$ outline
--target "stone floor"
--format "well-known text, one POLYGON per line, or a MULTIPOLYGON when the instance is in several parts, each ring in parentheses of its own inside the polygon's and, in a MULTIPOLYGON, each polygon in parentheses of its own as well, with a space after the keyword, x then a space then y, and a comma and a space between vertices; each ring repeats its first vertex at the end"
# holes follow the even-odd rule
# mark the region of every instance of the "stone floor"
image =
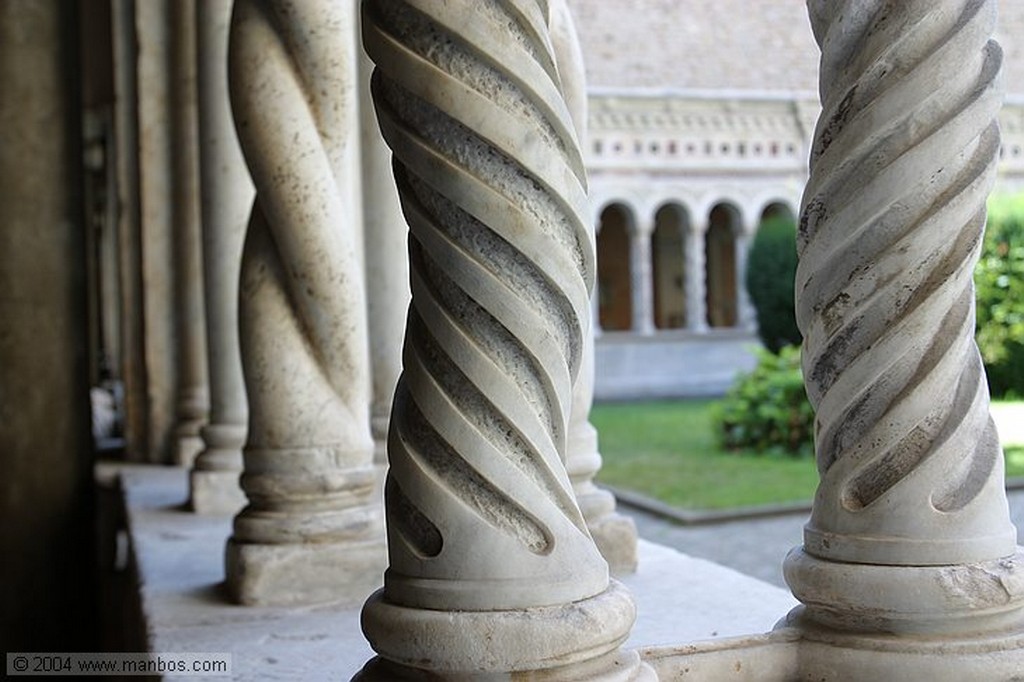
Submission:
MULTIPOLYGON (((187 477, 185 470, 167 467, 123 466, 113 468, 103 476, 123 490, 130 556, 134 568, 144 633, 128 633, 155 652, 225 652, 233 655, 232 678, 242 680, 282 680, 349 679, 372 654, 359 629, 359 603, 287 608, 234 606, 226 600, 223 589, 223 547, 231 528, 231 516, 202 516, 186 511, 187 477)), ((686 556, 670 548, 642 541, 639 548, 640 571, 621 580, 633 594, 639 615, 626 646, 649 647, 726 638, 767 631, 796 604, 789 592, 703 559, 686 556)))
MULTIPOLYGON (((173 468, 117 466, 124 495, 132 559, 136 570, 145 633, 139 633, 152 651, 216 651, 233 653, 233 679, 348 679, 372 654, 358 628, 358 604, 295 608, 245 608, 226 603, 221 587, 223 576, 222 552, 231 524, 230 517, 203 517, 184 511, 188 480, 183 470, 173 468)), ((787 551, 799 543, 806 512, 694 526, 679 525, 620 503, 620 511, 635 518, 641 537, 639 573, 623 579, 637 602, 638 621, 626 646, 644 647, 712 640, 766 631, 796 603, 782 582, 780 565, 787 551)), ((1024 527, 1024 488, 1009 493, 1012 516, 1019 529, 1024 527)))

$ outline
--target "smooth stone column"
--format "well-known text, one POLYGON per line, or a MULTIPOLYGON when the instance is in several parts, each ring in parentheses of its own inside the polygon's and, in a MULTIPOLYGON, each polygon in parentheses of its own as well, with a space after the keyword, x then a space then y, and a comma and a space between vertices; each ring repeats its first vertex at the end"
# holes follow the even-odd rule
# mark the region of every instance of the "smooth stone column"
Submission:
POLYGON ((985 201, 994 181, 999 139, 1001 49, 990 38, 995 22, 996 2, 963 0, 837 3, 815 0, 809 4, 815 36, 822 47, 821 75, 823 111, 817 127, 798 238, 797 317, 804 336, 803 361, 807 392, 817 412, 816 453, 821 480, 802 547, 792 551, 785 563, 785 577, 803 606, 790 615, 788 622, 803 631, 800 679, 1016 680, 1024 669, 1024 559, 1007 511, 1002 453, 991 417, 984 370, 974 340, 974 289, 972 279, 985 219, 985 201))
MULTIPOLYGON (((596 284, 591 295, 591 302, 592 334, 595 339, 601 337, 604 332, 600 322, 600 301, 596 284)), ((597 237, 600 226, 600 216, 598 211, 594 210, 594 212, 590 217, 589 230, 594 240, 596 254, 597 237)), ((570 106, 570 111, 573 117, 574 121, 578 121, 580 115, 587 116, 587 100, 580 106, 570 106)), ((577 130, 581 132, 581 137, 587 133, 589 123, 585 120, 577 124, 577 130)), ((571 102, 570 93, 567 91, 567 102, 571 102)), ((585 95, 585 83, 584 85, 584 97, 585 95)))
POLYGON ((253 203, 253 189, 235 132, 228 94, 227 61, 231 0, 203 0, 197 4, 197 61, 198 75, 201 197, 208 369, 210 394, 209 423, 200 430, 205 447, 196 458, 190 477, 190 506, 198 513, 237 513, 246 502, 238 481, 242 470, 242 448, 245 442, 248 410, 239 346, 238 323, 238 287, 242 250, 248 217, 253 203))
POLYGON ((381 468, 387 465, 386 440, 393 395, 401 372, 402 358, 402 344, 410 298, 407 230, 391 169, 391 153, 381 136, 374 112, 369 85, 373 64, 361 49, 359 58, 360 88, 360 122, 365 259, 367 287, 368 323, 370 343, 370 363, 372 380, 371 431, 375 445, 374 462, 381 468))
POLYGON ((137 162, 142 158, 143 150, 139 135, 141 108, 135 100, 138 86, 137 71, 142 64, 136 51, 139 45, 133 0, 111 0, 110 22, 114 96, 112 136, 116 141, 114 158, 107 160, 114 165, 113 193, 109 201, 116 215, 115 246, 118 252, 114 267, 119 293, 116 314, 119 324, 119 338, 117 343, 122 353, 118 376, 123 382, 123 419, 122 430, 125 441, 125 459, 129 461, 147 460, 151 456, 150 443, 151 428, 147 421, 149 408, 146 384, 148 379, 144 363, 145 352, 143 328, 146 319, 141 282, 141 207, 140 176, 137 162))
POLYGON ((250 503, 235 519, 226 557, 227 586, 234 599, 246 604, 287 604, 361 600, 380 584, 385 558, 381 506, 374 494, 373 442, 369 430, 370 388, 360 230, 353 207, 358 206, 358 118, 355 105, 354 3, 322 1, 301 2, 237 0, 232 16, 229 47, 229 76, 232 108, 240 141, 257 193, 243 254, 239 316, 242 359, 250 411, 242 485, 250 503))
POLYGON ((172 199, 175 258, 175 297, 177 309, 177 351, 178 361, 175 434, 175 462, 189 468, 203 445, 199 430, 207 421, 209 406, 206 347, 206 335, 203 296, 202 241, 200 227, 196 61, 196 0, 175 0, 169 4, 172 41, 171 138, 173 162, 172 199))
MULTIPOLYGON (((589 421, 594 391, 594 327, 597 319, 596 308, 591 305, 591 329, 584 334, 581 368, 573 389, 568 437, 566 466, 576 498, 594 540, 613 573, 619 575, 635 572, 637 565, 637 533, 634 521, 616 512, 616 501, 611 493, 596 486, 593 481, 603 462, 598 447, 598 432, 589 421)), ((572 16, 565 0, 552 0, 552 42, 566 103, 580 139, 585 145, 587 125, 587 101, 583 57, 572 16)), ((587 221, 590 243, 594 244, 595 221, 587 221)))
POLYGON ((737 327, 745 331, 756 332, 757 328, 757 316, 746 285, 749 250, 753 228, 744 226, 736 236, 735 241, 736 264, 737 318, 737 327))
POLYGON ((589 413, 593 402, 594 380, 594 337, 589 333, 584 340, 583 358, 579 376, 573 389, 572 406, 569 423, 566 466, 577 502, 586 521, 588 529, 602 555, 615 575, 624 575, 635 572, 637 568, 637 529, 633 520, 616 512, 616 501, 613 494, 596 486, 593 479, 600 470, 603 461, 598 446, 598 432, 589 421, 589 413))
MULTIPOLYGON (((126 372, 126 431, 129 447, 139 449, 134 458, 161 463, 174 462, 177 456, 175 430, 177 412, 175 399, 178 365, 176 349, 176 298, 175 294, 173 201, 169 201, 174 181, 173 145, 169 142, 173 85, 171 46, 173 39, 171 14, 173 10, 170 0, 150 0, 127 7, 119 5, 124 14, 135 17, 130 44, 118 65, 135 78, 130 88, 118 93, 137 105, 136 110, 126 112, 125 121, 137 126, 138 159, 126 161, 125 173, 118 179, 125 182, 126 190, 120 197, 125 203, 124 242, 126 249, 138 254, 138 283, 127 277, 123 281, 129 299, 137 292, 137 299, 125 301, 125 309, 136 313, 125 320, 128 350, 136 341, 142 348, 141 357, 134 358, 126 372), (138 227, 128 212, 134 208, 134 194, 128 188, 138 177, 138 227)), ((134 264, 129 256, 120 263, 125 272, 132 272, 134 264)), ((119 126, 118 134, 129 131, 129 126, 119 126)), ((129 144, 134 141, 125 136, 117 138, 129 144)))
POLYGON ((633 332, 645 335, 652 335, 655 331, 654 320, 651 240, 653 225, 636 225, 630 232, 630 267, 633 317, 631 327, 633 332))
POLYGON ((383 587, 363 609, 363 631, 380 656, 365 667, 360 680, 528 677, 532 679, 635 679, 646 671, 635 653, 620 651, 635 616, 633 602, 622 586, 609 581, 607 565, 589 535, 563 464, 574 380, 582 365, 584 332, 588 327, 595 258, 586 221, 585 173, 574 126, 565 104, 549 36, 547 3, 468 0, 456 2, 370 0, 364 3, 364 43, 375 64, 374 99, 382 131, 396 158, 395 175, 411 231, 412 302, 404 349, 404 370, 398 386, 389 435, 390 466, 386 487, 390 564, 383 587))
POLYGON ((693 225, 686 234, 685 259, 685 267, 686 325, 687 329, 694 332, 704 332, 708 331, 707 312, 707 283, 705 243, 707 228, 707 222, 700 225, 693 225))

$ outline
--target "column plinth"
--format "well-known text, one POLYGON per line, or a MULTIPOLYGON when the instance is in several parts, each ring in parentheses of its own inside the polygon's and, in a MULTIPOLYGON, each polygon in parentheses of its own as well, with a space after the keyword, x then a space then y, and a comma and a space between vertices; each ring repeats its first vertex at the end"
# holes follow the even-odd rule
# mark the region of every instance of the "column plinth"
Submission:
MULTIPOLYGON (((187 468, 192 466, 199 453, 203 448, 203 441, 200 433, 207 420, 209 404, 207 389, 196 386, 179 389, 179 396, 176 402, 176 422, 174 430, 174 464, 187 468)), ((199 362, 202 358, 191 358, 185 362, 199 362)), ((188 375, 188 370, 182 369, 188 375)), ((186 377, 183 381, 190 381, 186 377)))
POLYGON ((582 366, 594 273, 594 248, 586 222, 586 179, 575 127, 565 103, 560 68, 551 43, 551 18, 547 2, 367 0, 363 3, 364 44, 376 67, 372 93, 381 130, 394 154, 395 177, 410 230, 411 305, 405 339, 403 373, 396 390, 388 439, 389 469, 385 488, 390 562, 382 589, 363 608, 363 631, 380 656, 362 671, 360 680, 455 678, 506 679, 511 675, 529 675, 531 679, 639 679, 652 674, 635 655, 619 653, 634 619, 634 607, 623 587, 609 581, 608 566, 591 538, 565 469, 573 386, 582 366))
POLYGON ((239 140, 257 192, 242 257, 239 305, 241 352, 249 405, 249 423, 241 484, 249 503, 236 517, 226 553, 227 588, 234 599, 247 604, 294 604, 329 601, 358 602, 380 584, 385 558, 381 510, 374 493, 373 443, 369 429, 370 390, 360 227, 351 215, 358 204, 358 122, 354 105, 356 80, 354 8, 350 3, 237 0, 230 27, 229 72, 231 102, 239 140))
POLYGON ((801 656, 802 676, 812 677, 827 669, 845 679, 900 676, 910 679, 1009 679, 1003 672, 1024 667, 1024 575, 1005 496, 1002 452, 991 417, 984 371, 974 339, 974 270, 999 146, 998 130, 1000 49, 990 38, 995 21, 995 2, 965 0, 839 3, 809 2, 813 30, 821 48, 822 113, 817 127, 798 237, 797 319, 804 336, 803 365, 806 388, 817 415, 815 446, 821 480, 802 546, 787 557, 784 575, 803 605, 788 620, 806 634, 801 656))
MULTIPOLYGON (((895 675, 910 680, 927 680, 931 682, 962 682, 966 680, 997 680, 1010 682, 1019 678, 1024 647, 1024 619, 1020 618, 1018 601, 1016 618, 1005 607, 999 617, 988 610, 992 603, 983 605, 928 589, 929 596, 937 599, 933 612, 912 623, 901 612, 895 619, 882 617, 874 620, 841 618, 834 620, 809 606, 796 607, 776 628, 793 628, 801 631, 799 671, 803 679, 892 679, 895 675), (949 616, 956 611, 963 617, 949 616)), ((906 592, 899 594, 890 585, 901 584, 904 590, 916 591, 918 586, 906 580, 911 575, 904 566, 898 571, 863 582, 853 576, 862 586, 885 585, 884 589, 873 602, 878 605, 891 596, 895 599, 882 607, 890 613, 892 602, 914 609, 921 604, 906 604, 906 592)), ((925 581, 955 579, 952 574, 940 574, 937 569, 930 568, 914 577, 925 581)), ((983 591, 991 588, 992 581, 970 581, 964 586, 967 591, 980 586, 983 591)), ((858 609, 870 607, 862 602, 853 606, 858 609)), ((840 576, 833 565, 828 572, 840 576)))
POLYGON ((203 514, 235 514, 244 506, 246 500, 239 483, 242 466, 242 446, 245 442, 246 430, 245 425, 220 424, 206 424, 200 431, 204 447, 197 457, 190 473, 189 505, 193 511, 203 514))

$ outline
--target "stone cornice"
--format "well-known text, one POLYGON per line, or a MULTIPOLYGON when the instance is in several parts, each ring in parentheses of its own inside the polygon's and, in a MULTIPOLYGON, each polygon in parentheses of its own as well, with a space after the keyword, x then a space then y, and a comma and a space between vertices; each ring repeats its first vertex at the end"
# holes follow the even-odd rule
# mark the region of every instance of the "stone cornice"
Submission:
MULTIPOLYGON (((633 172, 641 171, 699 173, 716 172, 755 173, 805 178, 808 145, 820 107, 815 93, 780 91, 699 90, 591 88, 589 92, 589 137, 585 151, 588 169, 592 171, 633 172)), ((1001 179, 1015 186, 1024 185, 1024 97, 1009 97, 999 117, 1003 136, 999 167, 1001 179)))

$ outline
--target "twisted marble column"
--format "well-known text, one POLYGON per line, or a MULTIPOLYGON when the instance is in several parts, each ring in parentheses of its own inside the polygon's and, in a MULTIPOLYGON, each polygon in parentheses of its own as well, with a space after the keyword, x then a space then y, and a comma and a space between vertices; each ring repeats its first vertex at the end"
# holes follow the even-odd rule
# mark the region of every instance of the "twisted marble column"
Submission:
MULTIPOLYGON (((615 498, 610 492, 597 487, 593 480, 603 464, 598 447, 598 433, 589 420, 594 391, 595 354, 593 326, 596 320, 596 305, 591 305, 591 328, 584 330, 581 367, 574 385, 568 431, 566 467, 579 505, 594 541, 614 574, 620 575, 635 572, 637 564, 637 531, 633 520, 616 512, 615 498)), ((581 142, 586 139, 587 115, 587 98, 583 57, 573 20, 566 0, 552 0, 550 4, 552 44, 567 106, 581 142)), ((596 221, 587 221, 590 243, 594 245, 596 221)))
POLYGON ((230 30, 229 71, 231 102, 240 141, 257 193, 243 253, 239 312, 242 358, 250 410, 242 486, 250 503, 236 518, 227 553, 227 581, 234 598, 246 603, 291 603, 362 598, 380 583, 384 554, 380 507, 374 496, 373 444, 369 431, 369 381, 363 274, 360 267, 358 223, 351 214, 356 201, 358 123, 355 106, 354 5, 331 1, 237 0, 230 30))
MULTIPOLYGON (((785 577, 805 607, 800 618, 841 631, 918 636, 967 635, 1019 625, 1024 582, 1004 492, 1002 454, 988 408, 988 394, 980 357, 974 342, 974 290, 972 281, 999 144, 998 128, 1000 49, 991 39, 996 3, 986 0, 932 0, 832 2, 809 2, 815 34, 822 48, 820 83, 823 110, 817 126, 798 239, 797 316, 804 337, 803 362, 807 392, 817 413, 816 452, 821 481, 803 546, 787 557, 785 577)), ((867 652, 847 678, 887 677, 894 670, 877 653, 878 642, 842 645, 867 652)), ((937 679, 1003 679, 996 668, 957 668, 953 662, 937 679)), ((920 657, 902 664, 912 679, 925 679, 920 657)), ((935 646, 955 648, 947 639, 920 648, 926 654, 935 646)))
POLYGON ((228 95, 227 60, 231 0, 204 0, 197 5, 197 47, 201 196, 208 369, 210 396, 209 423, 200 430, 205 448, 198 454, 190 475, 190 505, 197 513, 235 513, 245 504, 245 497, 239 485, 248 412, 239 346, 238 323, 238 286, 242 249, 253 192, 234 128, 228 95))
POLYGON ((585 173, 574 127, 564 101, 549 34, 547 3, 528 0, 437 2, 433 0, 370 0, 364 3, 364 43, 375 64, 374 98, 382 131, 395 156, 395 175, 411 235, 412 304, 389 436, 390 468, 386 485, 390 563, 384 586, 363 608, 363 629, 379 656, 364 669, 364 679, 393 679, 399 667, 444 675, 530 673, 538 679, 570 674, 584 680, 601 673, 628 680, 642 670, 637 656, 618 651, 635 615, 631 599, 620 585, 609 582, 608 569, 588 533, 563 464, 574 380, 581 367, 595 257, 585 221, 585 173))

